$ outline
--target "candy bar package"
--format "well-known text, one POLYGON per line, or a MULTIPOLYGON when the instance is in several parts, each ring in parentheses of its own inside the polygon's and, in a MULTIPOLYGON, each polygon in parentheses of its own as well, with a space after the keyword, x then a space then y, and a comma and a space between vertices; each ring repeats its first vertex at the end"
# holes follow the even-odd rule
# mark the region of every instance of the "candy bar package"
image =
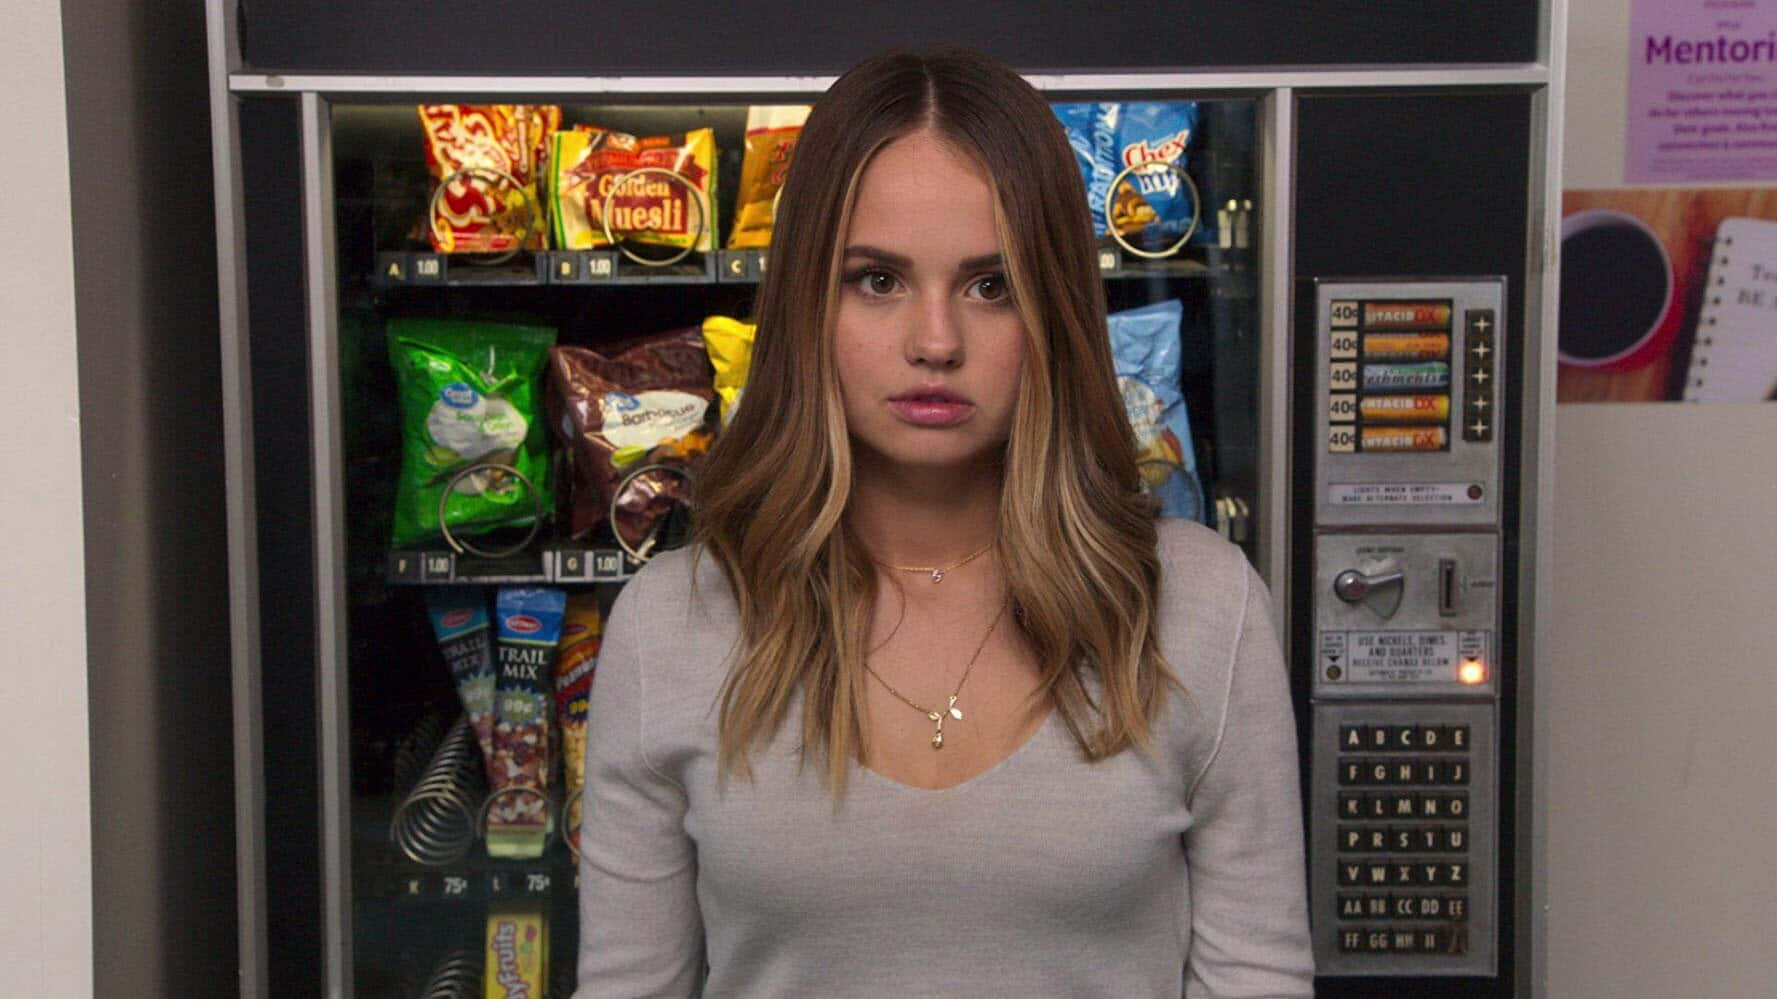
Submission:
POLYGON ((523 858, 542 856, 551 821, 546 794, 554 706, 556 653, 563 623, 566 599, 563 590, 539 587, 501 587, 496 593, 496 684, 494 705, 493 760, 489 773, 490 799, 487 808, 487 845, 489 856, 523 858))
POLYGON ((557 249, 580 250, 611 246, 613 241, 706 252, 714 247, 715 155, 714 132, 707 127, 678 135, 639 138, 625 133, 584 125, 552 136, 548 170, 555 242, 557 249), (608 199, 610 206, 609 235, 603 216, 608 199))
POLYGON ((1197 191, 1181 172, 1187 167, 1187 152, 1199 119, 1199 108, 1194 102, 1131 102, 1127 103, 1070 103, 1053 105, 1081 169, 1096 232, 1102 235, 1116 233, 1122 241, 1142 251, 1159 254, 1198 231, 1201 212, 1197 191), (1137 167, 1119 182, 1114 179, 1130 167, 1137 167))
POLYGON ((563 626, 558 648, 555 687, 567 816, 566 833, 576 845, 583 808, 579 799, 584 782, 589 697, 602 641, 602 622, 596 596, 593 592, 582 591, 568 594, 563 626))
POLYGON ((491 769, 493 758, 494 705, 496 682, 493 644, 484 591, 478 587, 427 587, 425 600, 436 638, 461 702, 482 751, 484 763, 491 769))
POLYGON ((541 424, 540 376, 556 331, 543 327, 455 320, 393 319, 388 326, 389 351, 401 401, 403 450, 391 536, 395 546, 409 546, 437 539, 441 535, 440 501, 443 496, 443 524, 456 536, 472 536, 502 527, 533 524, 538 510, 549 511, 553 506, 546 434, 541 424), (500 466, 461 474, 482 463, 500 466))
POLYGON ((727 246, 732 249, 757 248, 769 245, 778 195, 788 170, 794 147, 811 108, 807 105, 760 105, 749 107, 746 125, 745 148, 734 222, 727 246))
POLYGON ((489 906, 486 924, 485 969, 483 995, 486 999, 541 999, 548 994, 549 968, 549 930, 547 914, 541 900, 499 902, 489 906))
POLYGON ((549 137, 560 127, 561 111, 555 105, 437 105, 419 105, 418 114, 425 136, 427 161, 435 189, 427 225, 433 250, 443 253, 498 254, 524 249, 539 250, 546 246, 546 231, 540 181, 548 155, 549 137))
POLYGON ((1181 302, 1170 300, 1111 314, 1108 319, 1115 366, 1126 411, 1141 450, 1139 460, 1145 488, 1161 501, 1164 516, 1204 521, 1207 511, 1198 477, 1186 405, 1180 387, 1182 368, 1180 353, 1181 302))
POLYGON ((742 395, 750 367, 750 358, 756 331, 756 325, 727 317, 713 316, 705 319, 701 327, 704 344, 714 371, 714 387, 719 399, 721 425, 726 428, 742 395))
POLYGON ((699 327, 687 327, 646 338, 610 357, 585 347, 557 346, 550 351, 548 396, 552 425, 567 448, 570 480, 566 516, 570 536, 582 538, 608 519, 616 499, 617 520, 610 525, 618 540, 639 556, 670 513, 689 502, 688 478, 713 440, 714 392, 711 368, 699 327))

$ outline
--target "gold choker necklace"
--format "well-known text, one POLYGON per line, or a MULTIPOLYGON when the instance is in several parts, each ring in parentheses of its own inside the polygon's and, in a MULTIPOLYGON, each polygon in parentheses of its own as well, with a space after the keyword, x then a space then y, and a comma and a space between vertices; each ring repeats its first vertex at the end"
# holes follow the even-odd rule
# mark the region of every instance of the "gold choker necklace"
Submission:
POLYGON ((895 697, 928 717, 937 726, 931 744, 934 749, 941 749, 944 743, 943 729, 946 716, 960 721, 964 714, 957 706, 958 697, 975 664, 1011 603, 1011 598, 1009 593, 1006 600, 1002 603, 987 632, 971 657, 953 693, 949 695, 947 708, 942 711, 934 711, 917 704, 900 693, 866 662, 865 669, 895 697))
POLYGON ((960 567, 974 560, 994 547, 995 543, 991 542, 986 546, 956 562, 941 566, 902 566, 875 560, 880 565, 897 571, 929 575, 934 584, 942 582, 945 573, 960 567))

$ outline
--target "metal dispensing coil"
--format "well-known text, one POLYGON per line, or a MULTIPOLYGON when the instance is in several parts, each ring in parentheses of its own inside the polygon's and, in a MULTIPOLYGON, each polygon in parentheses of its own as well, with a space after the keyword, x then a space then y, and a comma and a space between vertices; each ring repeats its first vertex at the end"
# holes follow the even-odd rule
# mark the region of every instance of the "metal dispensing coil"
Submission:
POLYGON ((464 166, 446 176, 434 188, 429 209, 429 222, 436 243, 455 243, 453 238, 440 238, 441 199, 450 185, 458 181, 478 177, 517 192, 523 200, 525 223, 512 248, 504 252, 483 254, 464 254, 463 259, 470 263, 482 265, 495 265, 511 259, 525 248, 537 231, 542 215, 534 194, 512 174, 494 167, 482 165, 464 166))
POLYGON ((476 836, 477 805, 485 779, 479 746, 466 714, 458 717, 411 790, 400 800, 390 824, 390 838, 410 860, 423 865, 444 866, 466 855, 476 836))

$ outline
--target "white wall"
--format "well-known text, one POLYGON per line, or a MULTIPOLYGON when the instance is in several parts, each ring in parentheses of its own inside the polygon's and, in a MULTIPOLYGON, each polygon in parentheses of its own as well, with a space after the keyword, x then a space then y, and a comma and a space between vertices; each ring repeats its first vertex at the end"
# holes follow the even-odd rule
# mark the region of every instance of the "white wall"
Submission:
POLYGON ((0 34, 0 115, 9 127, 5 155, 0 157, 0 190, 6 193, 0 244, 0 354, 4 357, 5 433, 0 434, 0 509, 6 510, 5 554, 0 575, 0 750, 4 776, 0 789, 0 878, 6 903, 0 906, 0 959, 7 995, 84 996, 92 990, 90 837, 82 513, 68 156, 60 4, 51 0, 27 0, 7 5, 6 30, 0 34))
POLYGON ((1548 762, 1547 917, 1548 996, 1747 997, 1777 993, 1777 719, 1777 445, 1777 405, 1596 404, 1563 406, 1559 413, 1554 617, 1545 690, 1550 736, 1541 748, 1548 762))
MULTIPOLYGON (((1543 995, 1690 998, 1771 995, 1777 985, 1777 797, 1777 506, 1777 405, 1727 406, 1564 404, 1557 415, 1554 605, 1538 709, 1546 723, 1544 813, 1546 948, 1541 956, 1543 995)), ((1576 189, 1622 187, 1628 47, 1629 0, 1570 0, 1564 155, 1565 186, 1576 189)))

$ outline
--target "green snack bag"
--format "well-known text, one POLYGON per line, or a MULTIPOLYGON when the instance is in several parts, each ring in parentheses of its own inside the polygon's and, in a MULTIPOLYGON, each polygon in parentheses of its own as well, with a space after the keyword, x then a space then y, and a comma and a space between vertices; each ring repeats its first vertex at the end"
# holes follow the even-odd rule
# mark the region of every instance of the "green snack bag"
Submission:
POLYGON ((508 466, 529 481, 530 489, 509 471, 488 468, 462 476, 444 504, 443 521, 453 535, 478 535, 499 527, 528 525, 553 507, 545 432, 540 416, 540 376, 557 333, 552 328, 501 323, 432 319, 394 319, 388 325, 389 350, 401 400, 403 452, 392 532, 393 545, 410 546, 440 538, 440 500, 453 478, 473 464, 490 463, 508 466))

